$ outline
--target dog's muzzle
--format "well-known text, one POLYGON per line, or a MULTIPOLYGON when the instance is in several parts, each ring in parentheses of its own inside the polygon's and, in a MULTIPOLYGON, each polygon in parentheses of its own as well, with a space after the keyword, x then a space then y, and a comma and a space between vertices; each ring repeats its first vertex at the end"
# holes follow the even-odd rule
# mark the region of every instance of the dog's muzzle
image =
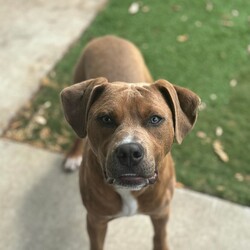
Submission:
POLYGON ((113 154, 113 158, 114 166, 110 173, 105 172, 106 181, 110 184, 123 188, 127 188, 133 190, 138 190, 150 184, 154 184, 157 180, 158 174, 154 166, 153 168, 154 170, 149 171, 149 167, 144 165, 150 165, 145 163, 145 155, 144 148, 140 144, 136 143, 125 143, 127 144, 122 144, 116 148, 113 154))

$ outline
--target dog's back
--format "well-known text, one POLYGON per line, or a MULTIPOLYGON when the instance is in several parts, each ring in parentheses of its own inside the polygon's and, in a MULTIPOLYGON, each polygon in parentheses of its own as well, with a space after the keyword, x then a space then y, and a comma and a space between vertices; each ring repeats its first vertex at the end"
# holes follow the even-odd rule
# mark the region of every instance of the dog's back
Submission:
POLYGON ((114 36, 108 35, 110 36, 106 36, 92 40, 84 50, 82 55, 77 65, 75 72, 74 79, 74 83, 82 82, 81 81, 98 77, 106 77, 109 82, 119 81, 130 82, 153 82, 152 78, 144 62, 144 60, 139 50, 130 42, 121 38, 114 36))

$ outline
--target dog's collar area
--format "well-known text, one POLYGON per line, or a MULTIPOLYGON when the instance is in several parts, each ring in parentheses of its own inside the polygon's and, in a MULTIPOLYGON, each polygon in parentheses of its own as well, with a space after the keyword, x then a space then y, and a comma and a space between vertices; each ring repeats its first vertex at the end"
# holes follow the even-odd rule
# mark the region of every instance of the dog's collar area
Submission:
POLYGON ((105 170, 104 174, 105 178, 107 183, 113 185, 123 188, 134 190, 138 190, 149 185, 153 184, 157 181, 158 177, 158 173, 157 169, 154 173, 154 175, 148 178, 142 177, 135 174, 129 174, 131 173, 121 175, 117 178, 113 178, 108 176, 105 170))

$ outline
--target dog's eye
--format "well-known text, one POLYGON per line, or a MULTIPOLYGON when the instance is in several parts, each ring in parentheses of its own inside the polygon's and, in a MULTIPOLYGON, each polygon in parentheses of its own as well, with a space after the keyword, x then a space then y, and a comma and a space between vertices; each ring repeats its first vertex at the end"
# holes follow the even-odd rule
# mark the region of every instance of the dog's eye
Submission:
POLYGON ((155 116, 151 116, 149 120, 149 124, 153 125, 157 125, 161 123, 163 120, 163 118, 157 115, 153 115, 155 116))
POLYGON ((98 118, 100 122, 106 126, 110 127, 115 126, 115 121, 108 115, 104 115, 98 118))

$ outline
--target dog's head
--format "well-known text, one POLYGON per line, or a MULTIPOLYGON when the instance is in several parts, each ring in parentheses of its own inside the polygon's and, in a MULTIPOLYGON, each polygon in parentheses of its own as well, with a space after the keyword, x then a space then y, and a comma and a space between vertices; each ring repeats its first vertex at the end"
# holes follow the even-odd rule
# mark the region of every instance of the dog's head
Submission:
POLYGON ((135 84, 118 82, 110 83, 104 78, 98 78, 85 81, 71 86, 63 90, 61 94, 63 109, 67 120, 79 137, 83 138, 87 136, 90 146, 101 165, 105 180, 110 184, 136 190, 153 183, 157 180, 158 171, 158 167, 164 158, 170 151, 173 142, 175 138, 178 143, 181 143, 186 134, 192 129, 197 117, 197 109, 200 102, 199 97, 190 90, 176 86, 164 80, 159 80, 152 84, 143 83, 135 84))

